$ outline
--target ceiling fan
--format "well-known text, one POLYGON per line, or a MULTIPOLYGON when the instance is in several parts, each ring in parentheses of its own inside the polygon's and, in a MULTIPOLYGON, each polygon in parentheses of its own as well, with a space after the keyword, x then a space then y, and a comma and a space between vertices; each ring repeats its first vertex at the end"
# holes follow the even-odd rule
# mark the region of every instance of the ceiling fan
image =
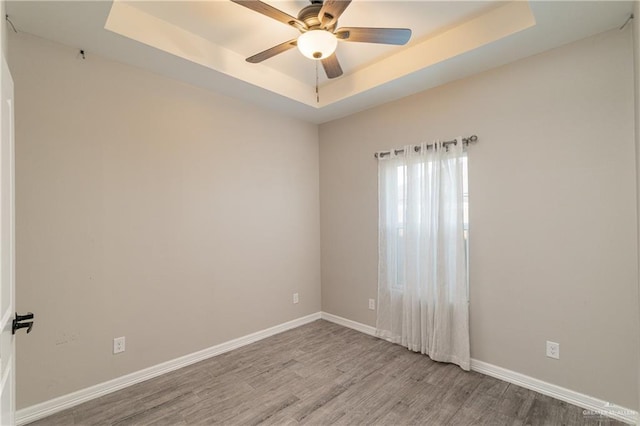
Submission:
POLYGON ((335 53, 338 41, 375 43, 397 45, 405 45, 411 37, 411 29, 390 28, 343 27, 336 29, 339 17, 350 4, 351 0, 311 0, 311 4, 301 9, 296 18, 268 4, 258 0, 230 0, 236 3, 288 25, 301 32, 300 36, 261 52, 246 59, 249 63, 258 63, 297 46, 302 54, 311 59, 320 60, 328 78, 332 79, 341 76, 343 72, 335 53))

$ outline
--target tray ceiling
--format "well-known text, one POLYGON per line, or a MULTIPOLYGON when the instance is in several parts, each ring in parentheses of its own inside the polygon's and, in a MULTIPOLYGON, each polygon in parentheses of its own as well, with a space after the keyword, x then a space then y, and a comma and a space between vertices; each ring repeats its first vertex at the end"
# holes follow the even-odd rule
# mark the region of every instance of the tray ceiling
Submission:
MULTIPOLYGON (((591 1, 550 2, 442 1, 388 1, 354 0, 341 17, 338 26, 395 27, 411 28, 414 36, 406 46, 340 42, 337 51, 345 75, 328 81, 320 65, 319 69, 320 101, 315 96, 316 62, 305 58, 295 48, 258 64, 246 63, 245 58, 272 46, 296 37, 299 33, 292 28, 229 1, 117 1, 8 1, 7 10, 19 30, 77 47, 197 85, 257 103, 312 122, 324 122, 555 47, 620 25, 632 10, 633 2, 591 1)), ((309 2, 301 0, 266 2, 294 16, 309 2)))

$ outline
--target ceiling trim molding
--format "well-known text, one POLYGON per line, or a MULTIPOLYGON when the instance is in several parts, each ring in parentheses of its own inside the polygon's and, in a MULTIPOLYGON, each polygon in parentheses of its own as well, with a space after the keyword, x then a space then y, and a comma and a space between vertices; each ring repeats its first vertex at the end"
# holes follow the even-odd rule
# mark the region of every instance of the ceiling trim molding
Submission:
MULTIPOLYGON (((268 33, 284 26, 248 12, 243 17, 244 8, 218 5, 197 7, 182 15, 173 15, 181 8, 155 9, 152 2, 133 2, 125 0, 83 1, 59 0, 7 1, 7 11, 20 32, 16 37, 32 34, 76 49, 80 46, 91 56, 97 55, 249 103, 273 112, 314 123, 322 123, 340 118, 540 53, 577 40, 619 27, 633 10, 634 1, 519 1, 495 3, 490 9, 480 7, 475 15, 453 14, 461 19, 414 40, 403 48, 385 49, 391 54, 359 67, 357 60, 349 67, 350 52, 367 50, 372 47, 342 44, 347 73, 340 78, 320 83, 320 104, 316 100, 313 80, 299 77, 313 70, 312 62, 301 58, 281 58, 261 64, 246 64, 244 55, 253 52, 256 35, 268 33), (235 44, 225 45, 216 29, 206 26, 213 18, 205 14, 190 27, 190 13, 221 13, 214 18, 236 20, 239 24, 231 33, 223 32, 235 44), (128 8, 120 17, 110 12, 128 8), (251 34, 244 31, 245 27, 256 28, 251 34)), ((229 3, 223 0, 212 2, 186 2, 192 5, 229 3)), ((291 5, 305 0, 286 0, 291 5)), ((281 34, 274 34, 272 39, 280 39, 281 34)), ((456 2, 446 2, 453 7, 456 2)))
POLYGON ((295 79, 261 64, 247 64, 244 57, 234 52, 173 24, 146 13, 120 0, 114 0, 104 27, 107 30, 189 61, 203 66, 308 105, 316 107, 316 102, 314 89, 295 79))
POLYGON ((375 63, 357 72, 335 80, 328 84, 322 86, 322 107, 382 85, 473 50, 534 26, 536 22, 528 1, 514 1, 493 9, 485 13, 426 40, 375 63))
POLYGON ((390 83, 398 79, 534 26, 536 22, 528 1, 513 1, 492 9, 443 32, 404 49, 357 71, 326 83, 320 87, 321 94, 319 103, 315 96, 315 88, 262 64, 247 64, 244 57, 224 47, 171 23, 149 14, 121 0, 114 0, 105 25, 105 29, 128 38, 267 90, 314 108, 323 108, 350 97, 390 83))

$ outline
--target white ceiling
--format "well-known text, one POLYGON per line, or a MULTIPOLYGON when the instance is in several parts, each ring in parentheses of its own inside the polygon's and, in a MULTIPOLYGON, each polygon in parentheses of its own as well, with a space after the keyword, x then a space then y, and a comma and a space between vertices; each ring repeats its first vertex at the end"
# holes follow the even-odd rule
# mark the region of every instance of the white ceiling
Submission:
MULTIPOLYGON (((320 103, 315 98, 315 62, 305 58, 294 49, 258 64, 248 64, 243 58, 295 37, 297 33, 294 29, 229 1, 119 1, 8 1, 7 12, 18 30, 83 49, 90 55, 94 53, 267 107, 315 123, 324 122, 562 45, 622 25, 633 9, 633 2, 599 1, 490 2, 486 1, 392 1, 354 0, 340 19, 339 26, 399 27, 412 28, 413 37, 405 47, 341 42, 337 51, 345 75, 329 81, 320 66, 320 103)), ((309 2, 305 0, 268 1, 268 3, 294 16, 309 2)))
MULTIPOLYGON (((175 25, 238 54, 244 58, 296 37, 301 33, 293 28, 228 1, 149 1, 141 2, 126 2, 141 11, 175 25)), ((386 1, 359 1, 355 0, 346 10, 339 21, 339 27, 391 27, 412 29, 412 37, 407 47, 415 44, 443 28, 452 27, 500 3, 493 1, 428 2, 386 1)), ((337 51, 344 73, 350 73, 398 51, 404 47, 375 44, 343 42, 339 46, 337 51)), ((269 59, 267 66, 292 77, 308 85, 315 85, 315 61, 309 60, 294 49, 269 59)), ((311 3, 307 0, 284 1, 280 0, 268 3, 293 16, 297 16, 299 10, 311 3)), ((319 75, 322 84, 327 80, 321 67, 319 75)))

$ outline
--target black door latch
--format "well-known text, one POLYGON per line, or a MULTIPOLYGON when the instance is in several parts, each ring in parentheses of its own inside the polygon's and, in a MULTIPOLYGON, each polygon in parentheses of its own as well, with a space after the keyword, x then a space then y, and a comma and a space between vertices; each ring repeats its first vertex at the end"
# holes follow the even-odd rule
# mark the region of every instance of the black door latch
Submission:
POLYGON ((24 315, 20 315, 16 312, 15 318, 12 325, 12 334, 15 334, 18 329, 27 328, 27 333, 30 333, 33 327, 34 321, 25 322, 28 320, 33 320, 34 314, 30 312, 24 315))

